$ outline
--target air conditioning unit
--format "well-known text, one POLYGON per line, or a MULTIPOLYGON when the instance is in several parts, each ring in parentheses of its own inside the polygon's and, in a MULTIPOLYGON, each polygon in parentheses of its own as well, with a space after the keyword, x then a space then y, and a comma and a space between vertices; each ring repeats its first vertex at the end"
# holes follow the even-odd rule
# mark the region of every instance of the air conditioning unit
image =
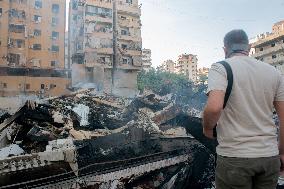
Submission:
POLYGON ((29 49, 33 49, 33 45, 31 45, 30 47, 29 45, 29 49))

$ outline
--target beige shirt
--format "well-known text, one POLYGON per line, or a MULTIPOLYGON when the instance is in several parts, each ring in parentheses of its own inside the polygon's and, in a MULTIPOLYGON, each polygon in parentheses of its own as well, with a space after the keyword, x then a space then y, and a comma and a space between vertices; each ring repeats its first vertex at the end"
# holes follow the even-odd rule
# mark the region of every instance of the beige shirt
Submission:
MULTIPOLYGON (((279 154, 277 138, 277 129, 272 119, 273 113, 273 101, 284 101, 284 82, 280 73, 272 66, 247 56, 235 56, 226 60, 230 65, 232 69, 234 77, 234 81, 231 95, 229 99, 226 107, 223 111, 219 120, 217 128, 218 137, 217 137, 219 144, 217 147, 217 154, 222 156, 233 157, 253 158, 260 157, 267 157, 274 156, 279 154)), ((219 90, 226 91, 227 83, 226 69, 220 64, 216 63, 212 65, 209 73, 208 86, 208 92, 215 90, 219 90)))

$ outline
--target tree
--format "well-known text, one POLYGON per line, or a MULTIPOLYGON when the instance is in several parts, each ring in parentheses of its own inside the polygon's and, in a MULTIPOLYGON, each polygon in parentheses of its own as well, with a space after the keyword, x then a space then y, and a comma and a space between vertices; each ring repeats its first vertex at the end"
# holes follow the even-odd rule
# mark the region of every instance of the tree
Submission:
POLYGON ((199 109, 202 109, 205 104, 207 98, 205 92, 207 87, 203 83, 199 85, 195 85, 189 80, 184 75, 161 71, 159 70, 157 71, 153 69, 147 72, 143 71, 139 73, 138 78, 138 89, 142 92, 145 90, 151 90, 155 93, 159 95, 173 94, 174 99, 176 103, 178 103, 199 109))

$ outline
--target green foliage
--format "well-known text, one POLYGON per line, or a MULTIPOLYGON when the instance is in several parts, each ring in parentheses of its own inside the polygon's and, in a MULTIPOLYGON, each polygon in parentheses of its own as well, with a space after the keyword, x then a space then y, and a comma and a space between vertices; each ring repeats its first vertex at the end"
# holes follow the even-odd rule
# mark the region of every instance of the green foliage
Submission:
POLYGON ((181 75, 167 72, 157 71, 153 69, 149 70, 151 71, 145 72, 140 72, 138 76, 138 89, 141 91, 148 89, 152 90, 155 93, 160 95, 164 95, 178 91, 182 90, 185 88, 191 88, 192 84, 184 75, 181 75))
POLYGON ((138 89, 142 92, 145 90, 151 90, 155 93, 161 95, 165 95, 171 93, 174 95, 175 101, 176 103, 191 106, 189 107, 194 107, 198 109, 202 109, 205 104, 207 98, 205 94, 206 86, 202 83, 199 85, 195 85, 190 81, 183 75, 166 72, 161 71, 153 69, 145 73, 144 71, 139 73, 138 78, 138 89))

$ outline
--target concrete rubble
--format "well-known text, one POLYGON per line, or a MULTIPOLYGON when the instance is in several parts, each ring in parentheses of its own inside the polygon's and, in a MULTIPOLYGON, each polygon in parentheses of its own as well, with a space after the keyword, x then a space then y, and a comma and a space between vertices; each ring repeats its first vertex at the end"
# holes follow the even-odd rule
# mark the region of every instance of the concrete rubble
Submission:
POLYGON ((201 119, 196 116, 199 112, 195 109, 181 103, 177 104, 171 95, 162 97, 152 93, 131 99, 96 94, 89 90, 83 90, 67 96, 46 99, 45 103, 39 103, 34 110, 30 109, 25 105, 13 115, 1 114, 0 121, 0 188, 96 188, 100 189, 109 188, 134 188, 138 189, 151 188, 180 189, 184 188, 205 189, 214 188, 215 142, 202 136, 201 119))

